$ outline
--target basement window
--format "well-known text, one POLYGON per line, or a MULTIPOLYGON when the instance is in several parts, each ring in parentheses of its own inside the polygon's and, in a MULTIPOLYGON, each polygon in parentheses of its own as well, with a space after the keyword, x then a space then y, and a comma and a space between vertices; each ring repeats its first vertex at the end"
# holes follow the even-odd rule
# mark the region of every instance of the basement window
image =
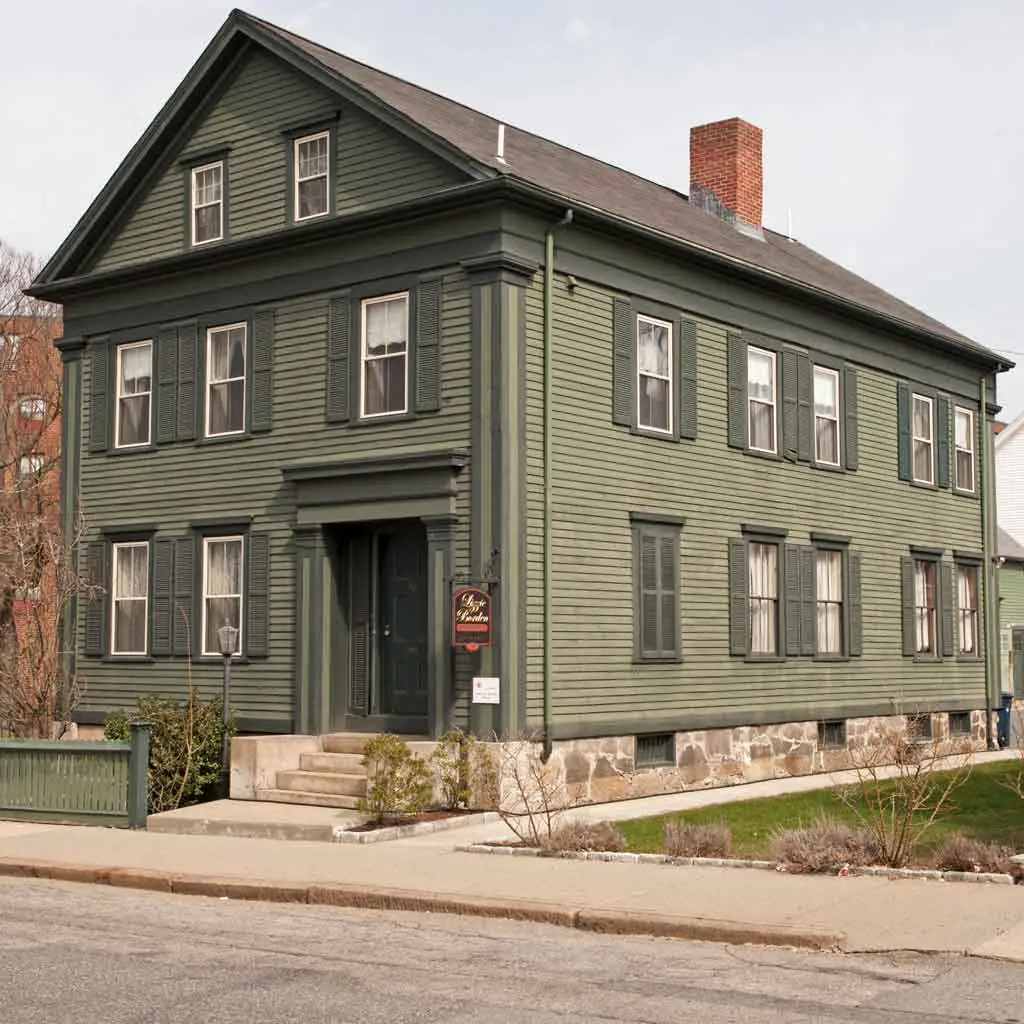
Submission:
POLYGON ((818 742, 821 749, 845 748, 847 740, 846 720, 827 720, 818 722, 818 742))
POLYGON ((635 768, 641 768, 675 764, 675 737, 673 733, 659 734, 636 735, 635 740, 635 768))
POLYGON ((920 742, 928 741, 932 739, 932 719, 930 714, 923 713, 907 715, 907 737, 913 741, 920 742))
POLYGON ((969 736, 971 733, 971 711, 949 712, 949 734, 952 736, 969 736))

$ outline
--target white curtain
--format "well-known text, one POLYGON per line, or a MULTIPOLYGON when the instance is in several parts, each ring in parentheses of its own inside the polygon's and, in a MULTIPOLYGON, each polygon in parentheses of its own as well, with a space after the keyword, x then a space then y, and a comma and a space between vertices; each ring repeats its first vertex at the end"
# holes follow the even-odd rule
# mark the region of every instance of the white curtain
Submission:
POLYGON ((977 578, 975 569, 961 568, 958 571, 958 605, 960 617, 960 648, 962 653, 973 653, 977 651, 977 578))
POLYGON ((842 554, 838 551, 819 551, 817 555, 816 570, 817 620, 817 649, 819 653, 838 654, 842 653, 842 554))
POLYGON ((775 450, 774 411, 774 361, 769 354, 748 349, 748 376, 749 444, 754 448, 770 451, 775 450))
POLYGON ((838 421, 839 405, 837 376, 829 372, 816 372, 814 378, 814 401, 816 425, 816 457, 819 461, 834 464, 838 462, 838 421))
POLYGON ((916 648, 919 653, 932 652, 934 648, 934 612, 935 606, 934 583, 934 566, 929 562, 919 561, 915 563, 915 592, 916 648))
POLYGON ((751 628, 751 638, 750 649, 752 653, 773 654, 777 652, 777 621, 778 549, 775 545, 752 543, 749 547, 749 589, 751 628))
POLYGON ((151 387, 152 357, 152 350, 148 344, 144 346, 123 348, 120 353, 121 361, 121 373, 122 377, 121 390, 122 395, 132 395, 150 391, 151 387))

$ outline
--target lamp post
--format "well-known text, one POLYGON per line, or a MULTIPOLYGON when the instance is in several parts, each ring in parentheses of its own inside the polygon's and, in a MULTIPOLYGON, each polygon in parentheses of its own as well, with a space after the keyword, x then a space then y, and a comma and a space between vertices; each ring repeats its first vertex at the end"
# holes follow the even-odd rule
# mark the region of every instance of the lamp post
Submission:
POLYGON ((223 727, 220 790, 222 798, 228 799, 230 795, 230 737, 229 732, 230 710, 231 662, 237 647, 239 629, 230 625, 222 625, 217 631, 219 650, 223 660, 222 704, 223 727))

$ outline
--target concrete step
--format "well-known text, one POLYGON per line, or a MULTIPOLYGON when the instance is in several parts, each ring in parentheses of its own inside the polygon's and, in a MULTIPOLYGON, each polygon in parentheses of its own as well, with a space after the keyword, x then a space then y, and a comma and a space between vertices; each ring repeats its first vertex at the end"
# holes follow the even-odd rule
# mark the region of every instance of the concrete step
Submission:
POLYGON ((366 794, 367 782, 365 775, 349 775, 336 772, 318 772, 298 770, 277 772, 277 788, 282 790, 325 793, 358 797, 366 794))
POLYGON ((299 770, 314 772, 336 772, 352 775, 365 775, 365 768, 361 765, 362 755, 350 753, 305 753, 300 755, 299 764, 299 770))
POLYGON ((356 754, 362 756, 365 743, 372 738, 372 734, 354 733, 325 734, 321 738, 322 750, 327 753, 344 754, 356 754))
POLYGON ((341 795, 337 794, 277 789, 256 789, 256 800, 287 804, 296 804, 357 810, 360 797, 349 795, 341 795))

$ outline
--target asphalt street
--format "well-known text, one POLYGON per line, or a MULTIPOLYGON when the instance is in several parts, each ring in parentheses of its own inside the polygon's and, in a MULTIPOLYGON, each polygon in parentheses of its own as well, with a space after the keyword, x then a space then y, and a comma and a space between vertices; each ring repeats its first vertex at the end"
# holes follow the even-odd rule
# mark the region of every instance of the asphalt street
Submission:
POLYGON ((450 1024, 587 1022, 709 1022, 872 1024, 1024 1021, 1024 966, 962 957, 812 954, 773 949, 593 935, 546 926, 431 915, 343 911, 330 908, 231 902, 63 883, 0 879, 0 1020, 5 1024, 176 1024, 180 1022, 288 1024, 442 1022, 450 1024))

